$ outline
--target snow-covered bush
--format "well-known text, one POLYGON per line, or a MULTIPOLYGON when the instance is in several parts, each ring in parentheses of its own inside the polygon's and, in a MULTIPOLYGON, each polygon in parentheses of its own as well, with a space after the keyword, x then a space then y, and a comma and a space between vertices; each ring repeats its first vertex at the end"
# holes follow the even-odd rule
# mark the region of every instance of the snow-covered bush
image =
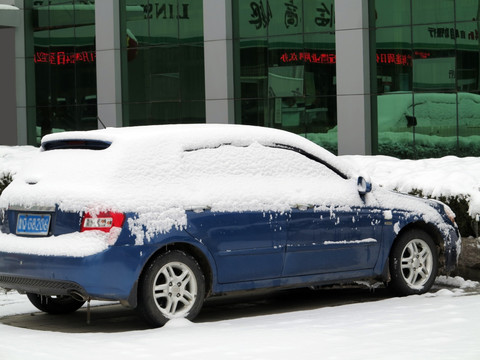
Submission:
POLYGON ((415 195, 439 200, 449 205, 456 215, 456 220, 460 230, 462 237, 478 236, 478 225, 476 218, 480 216, 480 157, 462 157, 451 156, 418 160, 402 160, 398 158, 385 156, 372 156, 346 155, 340 157, 354 166, 363 170, 370 175, 374 183, 385 188, 415 195))
POLYGON ((0 178, 0 195, 1 195, 3 191, 10 183, 13 180, 11 175, 8 172, 7 174, 3 174, 0 178))
POLYGON ((31 146, 6 146, 0 145, 0 196, 3 191, 14 178, 16 173, 23 167, 24 163, 29 161, 33 155, 38 152, 38 148, 31 146))

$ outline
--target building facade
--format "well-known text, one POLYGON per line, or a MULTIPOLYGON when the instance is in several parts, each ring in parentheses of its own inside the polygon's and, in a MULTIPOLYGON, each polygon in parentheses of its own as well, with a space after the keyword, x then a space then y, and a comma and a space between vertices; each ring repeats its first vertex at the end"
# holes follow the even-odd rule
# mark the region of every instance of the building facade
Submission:
POLYGON ((237 123, 280 128, 302 135, 338 154, 380 154, 406 158, 438 157, 447 155, 480 156, 480 75, 479 0, 92 0, 0 0, 0 40, 6 50, 0 60, 2 120, 0 124, 0 144, 38 144, 44 134, 57 131, 94 129, 106 126, 130 126, 178 123, 237 123))

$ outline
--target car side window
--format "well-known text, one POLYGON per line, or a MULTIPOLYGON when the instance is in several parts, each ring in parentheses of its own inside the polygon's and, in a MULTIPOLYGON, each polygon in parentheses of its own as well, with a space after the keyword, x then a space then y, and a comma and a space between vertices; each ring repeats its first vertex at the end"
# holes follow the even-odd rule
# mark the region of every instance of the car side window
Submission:
POLYGON ((342 206, 361 206, 361 200, 358 194, 356 182, 351 179, 347 179, 324 164, 294 150, 281 147, 267 147, 256 143, 246 147, 227 145, 214 148, 189 151, 183 152, 180 172, 190 184, 190 188, 194 190, 195 197, 188 200, 207 205, 215 210, 228 211, 272 210, 277 211, 287 211, 292 208, 310 206, 321 208, 328 208, 342 206))
POLYGON ((206 176, 212 175, 232 177, 239 176, 275 178, 290 177, 300 178, 305 177, 310 177, 319 180, 322 178, 331 179, 339 178, 339 176, 323 164, 293 150, 280 147, 268 147, 258 144, 253 144, 246 147, 241 147, 229 145, 224 145, 219 147, 196 150, 185 152, 183 156, 183 164, 187 173, 206 176))

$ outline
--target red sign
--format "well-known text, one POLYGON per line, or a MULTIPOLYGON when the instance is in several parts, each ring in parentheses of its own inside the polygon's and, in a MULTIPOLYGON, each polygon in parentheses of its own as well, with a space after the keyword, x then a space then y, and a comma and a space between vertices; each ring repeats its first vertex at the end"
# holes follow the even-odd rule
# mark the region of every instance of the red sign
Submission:
POLYGON ((336 55, 334 54, 321 53, 305 52, 296 52, 286 53, 281 55, 280 60, 284 63, 297 62, 301 62, 321 64, 336 64, 336 55))
POLYGON ((377 53, 376 56, 376 62, 379 64, 390 64, 406 66, 411 66, 412 62, 411 63, 412 57, 413 56, 409 55, 396 53, 377 53))
POLYGON ((96 61, 96 51, 85 51, 77 53, 67 53, 59 51, 60 52, 36 52, 34 58, 34 63, 47 63, 53 65, 65 65, 79 63, 92 63, 96 61))
MULTIPOLYGON (((376 58, 377 63, 382 64, 388 64, 406 66, 412 66, 412 55, 408 54, 394 53, 377 53, 376 58)), ((414 58, 427 59, 432 55, 430 53, 422 51, 414 51, 414 58)))
MULTIPOLYGON (((280 60, 282 63, 301 62, 305 63, 328 64, 336 64, 336 54, 307 52, 285 52, 280 56, 280 60)), ((410 55, 399 53, 376 53, 376 62, 379 64, 387 64, 405 66, 412 66, 412 55, 410 55)), ((415 58, 427 59, 432 54, 422 51, 415 51, 414 54, 415 58)))

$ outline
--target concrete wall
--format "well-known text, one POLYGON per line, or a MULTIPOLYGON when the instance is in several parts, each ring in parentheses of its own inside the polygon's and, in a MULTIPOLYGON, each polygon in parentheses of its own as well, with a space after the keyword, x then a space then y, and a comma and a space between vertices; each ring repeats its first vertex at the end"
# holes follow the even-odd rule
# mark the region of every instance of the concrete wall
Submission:
POLYGON ((335 0, 336 26, 336 41, 337 69, 336 73, 337 79, 337 112, 338 134, 338 151, 339 155, 351 154, 368 155, 372 153, 371 111, 370 98, 370 62, 368 16, 368 0, 335 0))
POLYGON ((98 116, 102 123, 99 122, 99 128, 103 128, 102 122, 106 127, 118 127, 122 126, 122 101, 121 64, 120 41, 125 38, 120 34, 120 8, 119 1, 115 0, 102 0, 95 2, 96 32, 96 43, 97 89, 98 116))
POLYGON ((203 0, 204 24, 204 50, 206 113, 206 123, 234 123, 234 82, 232 26, 232 15, 231 0, 219 1, 213 1, 203 0))

